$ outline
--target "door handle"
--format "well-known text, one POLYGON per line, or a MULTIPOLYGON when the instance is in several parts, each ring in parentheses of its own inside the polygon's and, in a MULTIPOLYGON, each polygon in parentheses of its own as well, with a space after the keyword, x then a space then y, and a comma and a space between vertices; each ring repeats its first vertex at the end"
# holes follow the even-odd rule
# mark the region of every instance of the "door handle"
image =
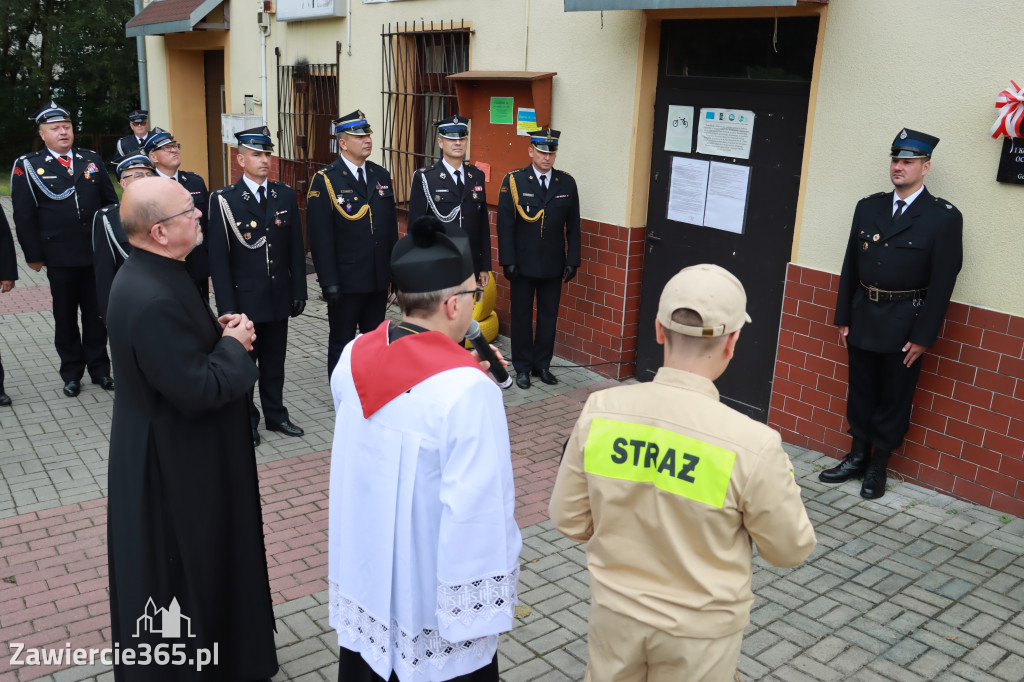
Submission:
POLYGON ((661 241, 661 238, 659 237, 652 230, 648 232, 647 236, 647 240, 653 242, 657 242, 661 241))

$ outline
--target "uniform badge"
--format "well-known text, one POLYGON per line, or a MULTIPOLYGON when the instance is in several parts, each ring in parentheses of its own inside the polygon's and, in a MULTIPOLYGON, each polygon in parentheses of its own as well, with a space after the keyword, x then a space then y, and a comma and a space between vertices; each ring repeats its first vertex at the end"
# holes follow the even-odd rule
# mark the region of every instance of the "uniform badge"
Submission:
POLYGON ((433 199, 435 202, 440 201, 440 196, 438 195, 434 195, 433 199))
POLYGON ((472 192, 472 198, 473 200, 477 200, 478 199, 478 195, 476 191, 472 192))
POLYGON ((246 241, 251 240, 252 235, 251 232, 247 232, 243 235, 246 241))
POLYGON ((862 250, 868 250, 869 246, 867 242, 863 242, 862 245, 862 250))
POLYGON ((900 139, 905 139, 908 137, 908 133, 906 129, 903 129, 899 135, 900 139))
POLYGON ((257 222, 254 220, 250 222, 250 227, 252 228, 256 228, 257 226, 257 222))
POLYGON ((271 188, 270 193, 271 197, 275 199, 279 198, 278 197, 275 189, 271 188))
POLYGON ((83 174, 83 178, 86 180, 89 180, 91 174, 88 172, 84 172, 83 174))
POLYGON ((880 234, 876 234, 872 236, 872 241, 877 242, 880 238, 880 234))
POLYGON ((45 172, 42 168, 40 168, 36 171, 38 175, 42 176, 45 172))
POLYGON ((277 226, 281 226, 282 225, 282 221, 279 216, 278 218, 275 219, 275 223, 277 226))
POLYGON ((345 207, 346 212, 347 212, 351 213, 352 209, 352 205, 350 204, 346 204, 345 207))
POLYGON ((443 172, 441 172, 439 177, 443 180, 446 179, 446 174, 443 172))
POLYGON ((242 194, 241 196, 244 201, 248 201, 251 196, 251 195, 246 189, 242 194))

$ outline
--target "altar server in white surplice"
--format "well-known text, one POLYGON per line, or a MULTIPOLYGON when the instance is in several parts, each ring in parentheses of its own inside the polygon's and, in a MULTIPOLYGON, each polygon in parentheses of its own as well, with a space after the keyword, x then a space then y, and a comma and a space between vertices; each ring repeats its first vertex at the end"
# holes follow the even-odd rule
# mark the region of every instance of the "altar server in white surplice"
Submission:
POLYGON ((347 344, 330 380, 336 411, 330 482, 329 551, 330 623, 338 632, 340 651, 339 680, 361 682, 498 681, 497 635, 513 627, 522 539, 514 518, 515 487, 501 390, 483 370, 475 357, 459 345, 469 327, 478 291, 470 251, 447 238, 438 220, 427 215, 413 222, 409 235, 395 245, 390 262, 402 312, 401 322, 387 322, 347 344))

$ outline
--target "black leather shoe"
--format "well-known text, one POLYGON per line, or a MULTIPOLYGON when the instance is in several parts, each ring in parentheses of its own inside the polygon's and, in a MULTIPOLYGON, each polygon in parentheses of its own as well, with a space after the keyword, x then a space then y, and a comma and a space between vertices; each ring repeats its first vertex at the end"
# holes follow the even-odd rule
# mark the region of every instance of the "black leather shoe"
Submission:
POLYGON ((827 483, 841 483, 853 478, 859 478, 863 477, 868 465, 870 446, 865 440, 854 438, 851 450, 838 465, 820 472, 819 481, 827 483))
POLYGON ((75 397, 79 395, 82 386, 78 380, 69 380, 64 384, 63 391, 64 395, 68 397, 75 397))
POLYGON ((0 390, 0 406, 8 406, 12 404, 11 398, 4 392, 0 390))
POLYGON ((526 372, 517 374, 515 382, 518 387, 522 389, 529 389, 531 385, 530 375, 526 372))
POLYGON ((99 385, 103 389, 109 391, 114 390, 115 386, 115 382, 110 376, 104 376, 97 379, 93 379, 91 383, 99 385))
POLYGON ((254 447, 259 447, 261 440, 257 428, 252 428, 251 431, 252 439, 254 447))
POLYGON ((557 378, 551 373, 549 369, 542 369, 540 370, 533 370, 532 375, 540 378, 543 383, 550 385, 554 385, 558 383, 557 378))
POLYGON ((304 431, 287 420, 286 421, 278 424, 267 424, 266 428, 270 431, 274 431, 282 433, 288 436, 297 437, 304 435, 304 431))
POLYGON ((860 493, 861 497, 867 499, 877 499, 882 497, 885 492, 887 481, 887 464, 890 452, 876 452, 867 467, 860 493))

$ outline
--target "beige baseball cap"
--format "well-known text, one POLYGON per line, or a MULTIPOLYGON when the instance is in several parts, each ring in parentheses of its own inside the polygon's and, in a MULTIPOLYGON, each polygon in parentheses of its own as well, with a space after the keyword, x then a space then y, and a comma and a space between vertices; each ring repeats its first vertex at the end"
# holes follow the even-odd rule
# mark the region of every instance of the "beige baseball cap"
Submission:
POLYGON ((670 279, 663 290, 660 298, 657 318, 665 328, 688 336, 715 337, 728 334, 741 328, 743 324, 753 321, 746 312, 746 295, 742 284, 733 274, 721 267, 713 264, 700 264, 685 268, 670 279), (690 309, 701 315, 704 326, 698 327, 684 325, 672 320, 673 313, 681 309, 690 309))

